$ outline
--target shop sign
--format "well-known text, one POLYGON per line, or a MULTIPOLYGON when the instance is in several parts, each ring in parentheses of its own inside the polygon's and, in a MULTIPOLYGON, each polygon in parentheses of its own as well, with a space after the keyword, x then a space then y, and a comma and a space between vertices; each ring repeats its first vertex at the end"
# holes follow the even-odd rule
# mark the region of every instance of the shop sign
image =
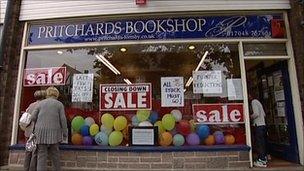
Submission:
POLYGON ((141 83, 137 84, 129 84, 131 85, 123 84, 101 84, 100 87, 100 110, 118 111, 121 110, 135 110, 142 109, 151 110, 152 108, 152 95, 151 84, 149 83, 141 83))
POLYGON ((161 77, 161 106, 164 107, 183 107, 184 105, 184 86, 183 77, 161 77))
POLYGON ((33 68, 25 69, 24 72, 24 76, 23 83, 24 87, 38 86, 65 85, 66 77, 66 67, 52 67, 50 68, 33 68))
POLYGON ((218 103, 220 104, 193 104, 192 108, 193 110, 193 115, 196 122, 207 124, 227 124, 244 123, 243 105, 244 104, 240 103, 222 104, 218 103))
MULTIPOLYGON (((43 25, 31 25, 29 30, 28 41, 29 45, 51 44, 74 43, 112 41, 139 40, 192 39, 223 38, 273 38, 271 26, 272 26, 272 19, 282 19, 282 15, 248 15, 246 16, 241 15, 237 16, 204 16, 182 17, 152 18, 142 19, 142 17, 138 17, 138 19, 120 20, 96 20, 89 22, 88 21, 51 23, 43 25)), ((280 35, 276 34, 277 39, 280 35)))
POLYGON ((136 5, 145 5, 147 0, 134 0, 136 1, 136 5))

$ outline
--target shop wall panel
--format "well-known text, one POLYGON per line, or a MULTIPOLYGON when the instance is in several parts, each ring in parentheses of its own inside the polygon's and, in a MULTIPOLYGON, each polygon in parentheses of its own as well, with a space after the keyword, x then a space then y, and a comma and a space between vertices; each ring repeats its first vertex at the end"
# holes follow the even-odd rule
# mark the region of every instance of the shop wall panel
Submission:
POLYGON ((23 0, 21 9, 20 20, 33 20, 42 19, 61 18, 72 17, 87 16, 102 15, 125 14, 139 13, 160 12, 190 11, 205 11, 228 10, 253 10, 290 9, 289 0, 254 0, 256 1, 248 0, 212 0, 214 1, 206 0, 167 0, 147 0, 147 4, 142 6, 136 5, 134 0, 91 0, 87 1, 83 0, 60 0, 62 1, 48 0, 41 1, 33 0, 23 0))
POLYGON ((7 0, 0 0, 0 23, 1 25, 4 21, 6 8, 7 0))

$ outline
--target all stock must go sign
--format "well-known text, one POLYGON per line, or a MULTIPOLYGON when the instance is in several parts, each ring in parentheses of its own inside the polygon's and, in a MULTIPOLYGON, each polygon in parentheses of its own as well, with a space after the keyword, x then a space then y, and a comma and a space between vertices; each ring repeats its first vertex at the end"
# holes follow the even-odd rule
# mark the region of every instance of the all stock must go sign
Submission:
POLYGON ((100 87, 100 109, 101 111, 106 110, 112 111, 127 110, 135 110, 142 109, 151 110, 152 106, 152 99, 151 84, 147 83, 141 83, 137 84, 133 84, 129 85, 125 84, 101 84, 100 87))
POLYGON ((218 103, 220 104, 193 104, 192 108, 193 110, 193 116, 196 122, 207 124, 227 124, 244 123, 243 105, 242 103, 238 103, 224 104, 218 103))

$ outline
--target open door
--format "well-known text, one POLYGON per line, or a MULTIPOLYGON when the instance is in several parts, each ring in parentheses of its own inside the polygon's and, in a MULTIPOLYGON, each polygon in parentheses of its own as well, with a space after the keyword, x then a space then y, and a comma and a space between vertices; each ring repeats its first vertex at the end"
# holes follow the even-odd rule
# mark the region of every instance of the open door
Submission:
MULTIPOLYGON (((287 61, 285 60, 250 60, 246 62, 248 93, 256 93, 263 105, 266 114, 267 136, 267 152, 270 154, 279 158, 297 163, 299 162, 299 155, 297 145, 297 141, 295 123, 292 101, 288 70, 287 61)), ((253 139, 254 142, 254 136, 253 139)))

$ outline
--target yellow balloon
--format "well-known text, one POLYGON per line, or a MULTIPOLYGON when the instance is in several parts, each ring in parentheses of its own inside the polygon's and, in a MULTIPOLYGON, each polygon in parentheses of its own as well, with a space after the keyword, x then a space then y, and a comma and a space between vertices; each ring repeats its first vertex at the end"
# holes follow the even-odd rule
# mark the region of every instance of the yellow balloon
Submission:
POLYGON ((145 121, 149 118, 150 114, 150 111, 146 110, 138 110, 136 114, 137 117, 140 122, 145 121))
POLYGON ((123 116, 118 116, 114 121, 114 129, 118 131, 120 131, 126 128, 127 124, 127 119, 123 116))
POLYGON ((119 131, 114 131, 110 134, 109 139, 109 145, 112 146, 117 146, 121 144, 123 139, 123 134, 119 131))
POLYGON ((101 119, 102 125, 103 125, 107 128, 111 129, 113 126, 114 122, 114 118, 111 114, 107 113, 106 113, 102 115, 101 119))
POLYGON ((92 124, 90 127, 89 131, 91 136, 95 136, 99 131, 99 126, 96 124, 92 124))
POLYGON ((163 134, 161 133, 165 132, 165 128, 163 126, 161 121, 157 121, 154 125, 154 126, 158 126, 158 134, 163 134))

